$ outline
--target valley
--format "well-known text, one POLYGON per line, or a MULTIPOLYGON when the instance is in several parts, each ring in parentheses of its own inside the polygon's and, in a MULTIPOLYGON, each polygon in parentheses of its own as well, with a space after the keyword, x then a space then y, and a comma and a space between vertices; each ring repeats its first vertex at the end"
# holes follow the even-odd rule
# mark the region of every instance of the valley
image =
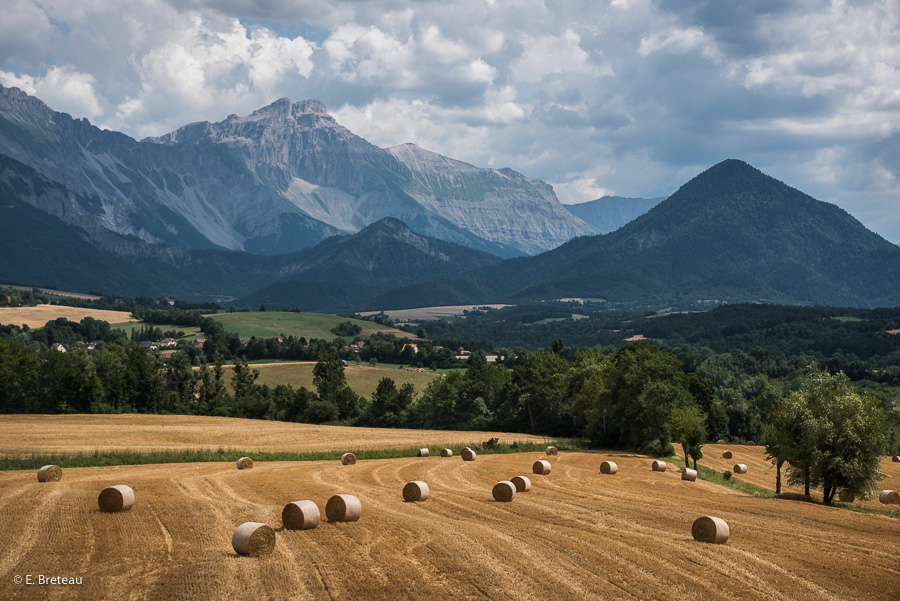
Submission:
POLYGON ((900 5, 895 0, 751 2, 390 2, 339 0, 333 2, 136 0, 129 3, 16 1, 3 6, 0 43, 0 601, 237 601, 900 600, 900 72, 900 5))

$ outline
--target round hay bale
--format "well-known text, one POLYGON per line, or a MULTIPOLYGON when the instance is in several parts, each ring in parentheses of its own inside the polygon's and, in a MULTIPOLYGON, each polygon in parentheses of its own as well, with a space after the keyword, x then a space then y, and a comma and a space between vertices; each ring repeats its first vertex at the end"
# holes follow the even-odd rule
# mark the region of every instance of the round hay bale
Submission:
POLYGON ((115 485, 102 490, 98 498, 99 509, 104 512, 121 512, 130 510, 134 502, 134 493, 132 488, 126 485, 115 485))
POLYGON ((736 474, 746 474, 748 470, 747 466, 744 464, 735 464, 733 468, 733 472, 736 474))
POLYGON ((430 492, 428 485, 422 481, 411 481, 405 485, 402 491, 402 495, 405 502, 415 502, 424 501, 429 498, 430 492))
POLYGON ((429 457, 429 449, 427 448, 420 448, 418 454, 419 457, 429 457))
POLYGON ((882 504, 896 504, 900 505, 900 495, 897 491, 891 490, 884 490, 879 494, 879 499, 882 504))
POLYGON ((492 495, 495 501, 502 502, 510 502, 514 499, 516 492, 516 487, 511 481, 501 481, 494 485, 492 491, 492 495))
POLYGON ((539 460, 534 462, 533 467, 533 473, 540 475, 548 475, 551 471, 551 465, 548 461, 544 460, 539 460))
POLYGON ((450 448, 445 448, 440 451, 440 456, 443 457, 451 457, 453 456, 453 452, 450 448))
POLYGON ((733 458, 733 453, 729 450, 724 450, 722 453, 722 458, 730 459, 733 458))
POLYGON ((320 511, 317 505, 311 500, 301 500, 288 503, 284 508, 282 514, 282 522, 285 529, 292 530, 302 530, 313 529, 317 527, 320 521, 320 511))
POLYGON ((546 450, 546 454, 549 456, 554 456, 558 455, 558 450, 556 447, 552 446, 548 446, 546 450))
POLYGON ((37 475, 38 482, 47 482, 60 481, 62 476, 62 471, 60 467, 55 465, 46 465, 38 470, 37 475))
POLYGON ((700 542, 719 544, 724 544, 728 540, 730 533, 728 524, 723 520, 719 518, 711 516, 705 516, 696 519, 693 523, 692 528, 692 535, 694 539, 700 542))
POLYGON ((892 461, 895 462, 900 463, 900 455, 898 455, 892 457, 892 461))
POLYGON ((725 444, 725 440, 723 439, 721 439, 717 441, 717 444, 725 444))
POLYGON ((326 517, 331 522, 354 522, 360 519, 361 513, 361 505, 359 500, 356 496, 345 494, 331 496, 326 505, 326 517))
POLYGON ((463 461, 474 461, 476 458, 476 453, 468 447, 463 449, 461 453, 461 458, 462 456, 463 461))
POLYGON ((847 489, 842 489, 839 493, 839 500, 842 502, 853 502, 855 499, 855 494, 851 491, 847 489))
POLYGON ((347 452, 349 453, 344 453, 341 457, 341 461, 342 465, 354 465, 357 461, 355 454, 347 452))
POLYGON ((617 473, 618 468, 616 463, 611 461, 604 461, 600 467, 600 473, 603 474, 613 475, 617 473))
POLYGON ((252 459, 248 457, 241 457, 236 463, 238 470, 248 469, 252 469, 254 464, 252 459))
POLYGON ((755 442, 753 441, 749 441, 745 444, 748 446, 755 446, 755 442))
POLYGON ((697 471, 693 469, 688 468, 684 468, 681 475, 681 480, 693 482, 696 481, 697 475, 697 471))
POLYGON ((532 487, 531 482, 529 478, 525 476, 517 476, 511 479, 511 480, 517 492, 530 492, 532 487))
POLYGON ((235 531, 232 538, 232 544, 234 551, 240 555, 254 557, 270 554, 274 551, 276 541, 275 532, 273 528, 265 524, 257 522, 245 522, 239 526, 235 531))
POLYGON ((666 461, 656 460, 652 464, 652 471, 656 471, 665 472, 667 468, 666 461))

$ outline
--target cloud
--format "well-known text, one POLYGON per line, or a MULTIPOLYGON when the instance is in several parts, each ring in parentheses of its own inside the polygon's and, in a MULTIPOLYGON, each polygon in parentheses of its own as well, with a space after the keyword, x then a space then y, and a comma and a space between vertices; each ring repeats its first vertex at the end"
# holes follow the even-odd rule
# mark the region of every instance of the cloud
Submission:
POLYGON ((510 167, 553 184, 566 202, 585 201, 608 192, 626 196, 664 196, 715 162, 731 157, 742 159, 816 197, 838 203, 894 241, 900 241, 900 218, 889 218, 900 195, 900 4, 895 0, 784 0, 657 2, 651 0, 577 1, 565 3, 523 0, 515 5, 479 0, 140 0, 119 4, 98 0, 7 0, 0 26, 0 80, 26 87, 53 107, 138 137, 162 134, 194 120, 219 120, 232 113, 246 114, 281 97, 322 99, 341 123, 379 146, 408 142, 481 166, 510 167))
POLYGON ((160 126, 174 129, 185 123, 185 117, 195 120, 209 120, 240 110, 249 111, 273 100, 280 95, 286 82, 308 78, 313 68, 311 58, 315 46, 301 38, 289 39, 277 36, 265 28, 246 29, 238 20, 232 20, 227 28, 214 29, 201 15, 194 15, 183 27, 180 37, 134 57, 134 69, 141 82, 140 92, 127 97, 118 104, 114 122, 121 125, 145 121, 137 131, 145 135, 158 134, 160 126))
POLYGON ((8 87, 17 87, 30 94, 38 97, 58 110, 72 115, 77 118, 84 117, 94 118, 102 114, 103 110, 94 88, 95 80, 93 76, 79 72, 69 65, 50 67, 43 76, 19 75, 0 71, 0 83, 8 87))
POLYGON ((571 29, 567 29, 560 36, 546 35, 524 40, 522 56, 513 66, 513 73, 518 80, 529 83, 535 83, 550 75, 582 75, 595 76, 612 73, 611 69, 605 65, 599 67, 591 63, 589 54, 580 46, 581 36, 571 29))
POLYGON ((674 29, 658 33, 651 34, 641 39, 638 55, 645 57, 655 52, 664 52, 683 55, 689 52, 698 52, 705 57, 715 62, 722 62, 722 55, 713 39, 709 36, 699 27, 693 26, 681 29, 674 29))
MULTIPOLYGON (((4 63, 15 62, 28 66, 39 65, 44 57, 46 50, 46 39, 52 34, 53 26, 45 12, 38 6, 27 0, 9 0, 4 3, 3 16, 0 20, 0 54, 4 63)), ((0 68, 5 65, 0 62, 0 68)))

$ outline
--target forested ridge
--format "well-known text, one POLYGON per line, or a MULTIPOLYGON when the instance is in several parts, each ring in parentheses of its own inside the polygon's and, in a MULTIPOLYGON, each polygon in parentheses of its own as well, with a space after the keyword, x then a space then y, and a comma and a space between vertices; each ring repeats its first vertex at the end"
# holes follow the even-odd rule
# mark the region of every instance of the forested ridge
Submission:
POLYGON ((806 355, 820 359, 842 358, 849 362, 864 361, 875 367, 900 366, 900 333, 890 333, 900 329, 900 308, 865 309, 748 304, 723 305, 710 311, 661 314, 654 312, 615 312, 602 310, 603 305, 589 302, 583 305, 575 303, 538 303, 505 308, 468 311, 465 319, 434 321, 421 324, 433 339, 449 338, 483 341, 498 349, 519 347, 530 350, 548 346, 554 338, 561 337, 572 346, 618 345, 628 338, 639 335, 669 347, 688 345, 708 348, 719 353, 737 349, 747 352, 762 349, 772 355, 783 355, 790 358, 806 355))

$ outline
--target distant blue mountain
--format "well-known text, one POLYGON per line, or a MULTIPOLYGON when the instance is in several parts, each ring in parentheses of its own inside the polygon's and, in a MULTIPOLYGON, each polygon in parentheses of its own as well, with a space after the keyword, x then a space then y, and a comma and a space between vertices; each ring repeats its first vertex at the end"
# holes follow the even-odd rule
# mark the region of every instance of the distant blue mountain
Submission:
POLYGON ((595 200, 573 205, 564 205, 567 210, 590 225, 596 228, 602 233, 610 232, 618 229, 651 209, 664 200, 664 197, 652 198, 632 198, 616 196, 605 196, 595 200))

